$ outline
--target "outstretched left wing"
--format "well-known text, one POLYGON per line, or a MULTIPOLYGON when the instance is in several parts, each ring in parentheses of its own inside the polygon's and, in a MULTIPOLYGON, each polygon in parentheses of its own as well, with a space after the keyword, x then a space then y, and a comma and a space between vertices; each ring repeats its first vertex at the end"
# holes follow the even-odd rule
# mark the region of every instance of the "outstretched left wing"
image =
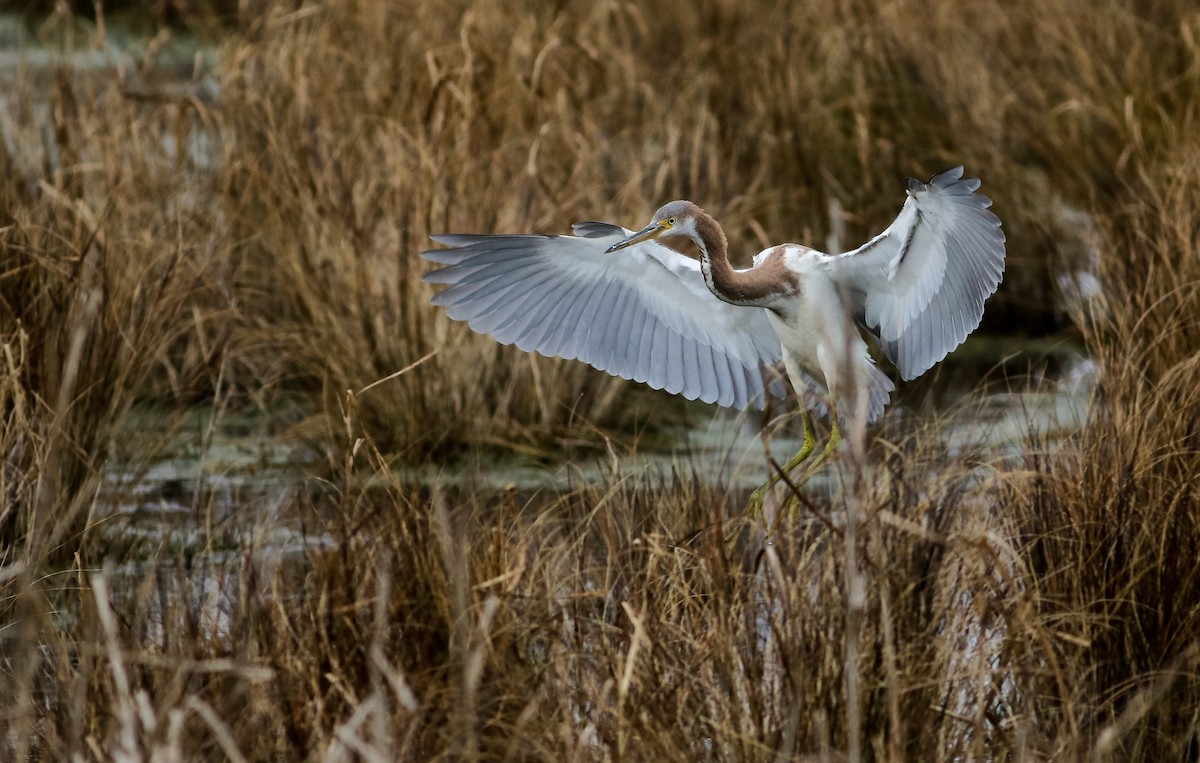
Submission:
POLYGON ((451 248, 422 252, 422 257, 447 266, 427 274, 424 280, 449 286, 432 299, 453 319, 466 321, 475 331, 492 335, 497 341, 548 356, 579 359, 609 373, 676 394, 729 407, 765 406, 767 391, 782 399, 787 390, 773 368, 782 362, 780 343, 763 309, 726 304, 714 296, 705 284, 697 262, 651 240, 609 254, 604 250, 632 233, 616 225, 591 222, 574 225, 576 236, 441 234, 432 239, 451 248), (764 373, 770 380, 764 389, 764 373))

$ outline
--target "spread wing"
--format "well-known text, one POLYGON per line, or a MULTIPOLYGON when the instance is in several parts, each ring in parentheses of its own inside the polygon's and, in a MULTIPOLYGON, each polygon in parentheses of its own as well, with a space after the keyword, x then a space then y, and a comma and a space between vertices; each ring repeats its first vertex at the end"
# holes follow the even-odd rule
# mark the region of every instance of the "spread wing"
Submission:
POLYGON ((717 299, 707 288, 697 262, 651 240, 608 254, 604 250, 632 233, 618 226, 592 222, 574 225, 575 236, 442 234, 432 240, 452 248, 421 252, 424 258, 446 266, 425 275, 427 282, 449 285, 432 299, 453 319, 465 321, 475 331, 493 336, 497 341, 548 356, 583 360, 598 369, 685 397, 736 408, 765 405, 764 374, 771 394, 783 398, 787 390, 775 369, 782 359, 780 342, 762 308, 733 306, 717 299))
POLYGON ((962 166, 935 174, 928 183, 908 179, 908 198, 896 219, 884 232, 856 250, 826 260, 830 276, 853 298, 858 318, 877 336, 886 354, 895 363, 904 379, 917 378, 960 344, 980 324, 985 299, 995 292, 1004 272, 1005 240, 999 219, 988 209, 992 201, 976 193, 981 181, 963 175, 962 166))

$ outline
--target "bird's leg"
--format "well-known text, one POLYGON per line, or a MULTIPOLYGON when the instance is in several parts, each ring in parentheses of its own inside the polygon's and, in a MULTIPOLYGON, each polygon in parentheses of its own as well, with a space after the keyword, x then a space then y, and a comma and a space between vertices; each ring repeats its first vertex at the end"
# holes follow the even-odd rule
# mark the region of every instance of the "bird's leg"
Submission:
POLYGON ((802 484, 812 477, 827 460, 835 453, 843 438, 840 429, 836 408, 832 404, 830 408, 831 428, 829 440, 824 448, 808 466, 806 471, 796 484, 802 484))
POLYGON ((810 456, 815 447, 815 431, 811 412, 805 410, 802 417, 803 427, 803 442, 799 451, 783 466, 781 471, 785 474, 788 474, 810 456))
POLYGON ((766 493, 773 488, 780 478, 780 474, 788 474, 810 456, 815 447, 815 432, 811 413, 805 410, 802 417, 804 436, 802 445, 798 452, 780 469, 780 473, 774 474, 769 478, 767 482, 752 493, 746 513, 746 519, 756 523, 762 522, 763 516, 763 506, 766 493))

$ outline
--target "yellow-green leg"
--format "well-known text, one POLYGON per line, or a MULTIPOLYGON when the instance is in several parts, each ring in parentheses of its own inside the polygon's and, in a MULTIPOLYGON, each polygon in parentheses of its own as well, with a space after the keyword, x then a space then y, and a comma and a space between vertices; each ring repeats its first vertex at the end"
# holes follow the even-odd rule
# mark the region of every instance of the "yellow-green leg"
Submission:
MULTIPOLYGON (((792 485, 799 486, 807 482, 818 470, 837 450, 843 438, 841 433, 836 410, 831 407, 831 430, 828 442, 799 479, 792 481, 792 485)), ((811 415, 807 410, 803 415, 804 441, 801 448, 781 469, 782 474, 788 474, 809 458, 815 448, 815 433, 811 415)), ((749 523, 761 524, 763 520, 763 505, 766 494, 782 477, 777 474, 771 477, 766 484, 755 490, 751 495, 744 520, 749 523)), ((742 529, 740 525, 727 539, 727 543, 732 546, 742 529)), ((790 506, 794 503, 794 499, 790 499, 785 503, 790 506)), ((782 516, 782 510, 776 520, 776 524, 782 516)), ((774 527, 766 528, 769 535, 774 527)))
MULTIPOLYGON (((804 411, 802 419, 804 435, 802 446, 781 469, 782 474, 788 474, 806 460, 812 453, 815 448, 815 432, 811 412, 804 411)), ((766 483, 757 489, 751 494, 747 510, 744 518, 746 522, 759 523, 763 522, 763 505, 766 494, 781 479, 777 473, 770 477, 766 483)), ((741 524, 726 540, 731 546, 740 532, 741 524)))
POLYGON ((812 477, 816 472, 836 451, 842 440, 842 436, 839 425, 836 410, 831 407, 831 430, 829 439, 825 447, 821 452, 808 466, 804 474, 795 484, 802 484, 812 477))

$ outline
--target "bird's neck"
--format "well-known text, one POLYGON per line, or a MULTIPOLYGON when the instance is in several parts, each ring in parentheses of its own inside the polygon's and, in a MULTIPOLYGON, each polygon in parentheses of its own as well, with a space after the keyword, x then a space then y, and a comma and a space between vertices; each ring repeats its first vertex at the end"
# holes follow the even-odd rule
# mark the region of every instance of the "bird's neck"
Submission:
POLYGON ((778 297, 793 293, 796 285, 794 276, 784 268, 760 267, 740 271, 733 268, 729 261, 727 239, 719 224, 709 214, 703 213, 696 217, 696 234, 693 238, 700 251, 702 273, 709 290, 721 300, 734 305, 762 307, 769 304, 778 297))

